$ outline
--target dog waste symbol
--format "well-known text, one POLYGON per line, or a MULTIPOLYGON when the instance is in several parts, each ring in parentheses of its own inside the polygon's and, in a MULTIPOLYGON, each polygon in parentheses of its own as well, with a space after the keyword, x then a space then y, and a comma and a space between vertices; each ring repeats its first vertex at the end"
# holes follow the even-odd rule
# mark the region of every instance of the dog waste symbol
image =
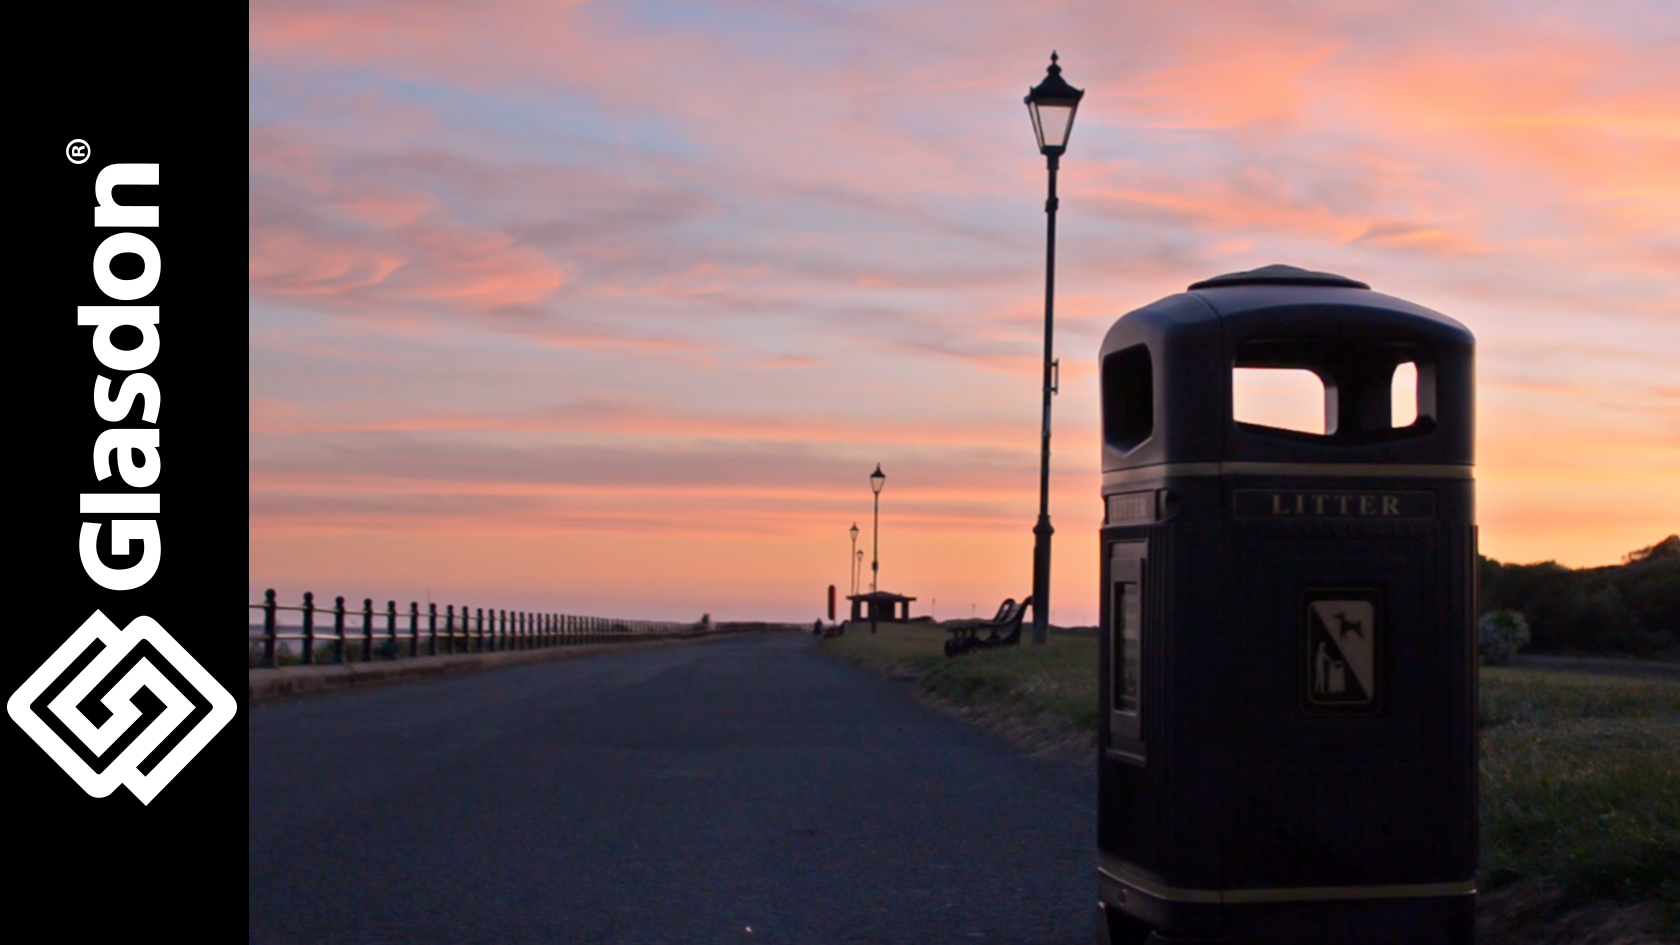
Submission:
POLYGON ((1308 613, 1309 701, 1317 705, 1359 705, 1371 703, 1376 696, 1375 661, 1375 607, 1371 600, 1327 600, 1311 600, 1308 613))

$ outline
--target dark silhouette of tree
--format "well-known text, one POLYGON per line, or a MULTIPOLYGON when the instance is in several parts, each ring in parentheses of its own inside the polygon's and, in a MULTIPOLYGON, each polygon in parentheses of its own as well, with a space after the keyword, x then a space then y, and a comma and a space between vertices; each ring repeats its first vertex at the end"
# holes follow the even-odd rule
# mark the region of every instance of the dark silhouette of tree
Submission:
POLYGON ((1570 569, 1551 561, 1534 564, 1506 564, 1487 558, 1481 559, 1481 612, 1515 610, 1527 617, 1533 638, 1531 651, 1670 656, 1680 651, 1680 535, 1671 535, 1660 542, 1625 555, 1622 564, 1596 568, 1570 569))

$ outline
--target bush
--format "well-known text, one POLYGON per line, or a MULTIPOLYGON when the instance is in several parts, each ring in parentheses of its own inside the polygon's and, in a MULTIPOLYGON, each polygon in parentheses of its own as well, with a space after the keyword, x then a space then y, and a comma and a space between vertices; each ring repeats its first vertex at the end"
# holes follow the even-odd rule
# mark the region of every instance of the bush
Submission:
POLYGON ((1653 657, 1680 656, 1680 536, 1670 536, 1660 542, 1626 555, 1623 564, 1596 568, 1570 569, 1549 561, 1537 564, 1508 564, 1481 558, 1481 604, 1488 611, 1521 611, 1531 626, 1533 648, 1538 652, 1612 654, 1653 657))
POLYGON ((1527 621, 1521 613, 1507 610, 1484 613, 1478 624, 1478 647, 1482 665, 1503 665, 1531 642, 1532 637, 1527 621))

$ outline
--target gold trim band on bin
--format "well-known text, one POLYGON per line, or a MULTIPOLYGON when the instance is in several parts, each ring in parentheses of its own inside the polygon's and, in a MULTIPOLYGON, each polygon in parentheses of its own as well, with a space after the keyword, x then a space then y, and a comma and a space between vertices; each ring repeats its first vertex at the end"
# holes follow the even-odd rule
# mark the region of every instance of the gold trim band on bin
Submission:
POLYGON ((1257 889, 1251 888, 1218 890, 1188 889, 1171 886, 1149 879, 1120 861, 1105 854, 1098 872, 1113 880, 1135 888, 1156 898, 1170 901, 1221 904, 1264 903, 1275 902, 1407 898, 1471 895, 1477 892, 1474 879, 1460 882, 1363 886, 1333 886, 1257 889))
POLYGON ((1285 463, 1281 462, 1194 462, 1190 463, 1169 463, 1103 472, 1104 486, 1140 482, 1171 477, 1193 477, 1247 475, 1398 478, 1474 479, 1474 467, 1469 465, 1444 464, 1285 463))

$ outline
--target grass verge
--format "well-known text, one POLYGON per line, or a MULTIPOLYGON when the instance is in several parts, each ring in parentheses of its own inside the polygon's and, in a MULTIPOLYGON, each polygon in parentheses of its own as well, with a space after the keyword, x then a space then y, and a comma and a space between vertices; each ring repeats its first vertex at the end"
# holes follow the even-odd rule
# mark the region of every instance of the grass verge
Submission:
MULTIPOLYGON (((1485 666, 1481 676, 1481 889, 1491 892, 1516 885, 1547 890, 1548 909, 1564 910, 1588 904, 1654 904, 1668 933, 1680 932, 1680 682, 1485 666)), ((858 627, 822 643, 825 653, 888 674, 916 676, 919 690, 936 699, 1029 723, 1041 738, 1048 727, 1076 736, 1094 748, 1097 725, 1097 639, 1090 631, 1052 631, 1048 644, 982 651, 954 660, 943 657, 944 628, 933 624, 881 625, 876 635, 858 627)))
POLYGON ((1680 932, 1680 682, 1483 667, 1481 683, 1482 888, 1493 890, 1518 880, 1535 879, 1558 888, 1566 901, 1657 902, 1670 929, 1680 932))

